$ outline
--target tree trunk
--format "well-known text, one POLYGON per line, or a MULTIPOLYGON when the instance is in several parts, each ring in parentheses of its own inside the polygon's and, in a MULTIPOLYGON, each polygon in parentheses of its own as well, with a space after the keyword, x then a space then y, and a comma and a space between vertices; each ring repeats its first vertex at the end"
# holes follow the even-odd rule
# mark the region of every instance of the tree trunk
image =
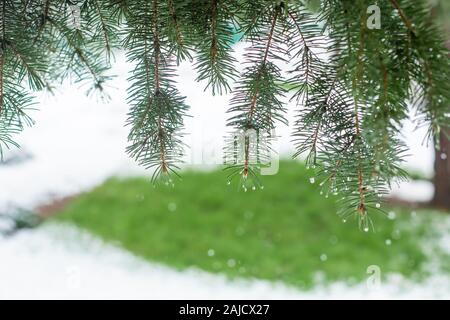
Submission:
MULTIPOLYGON (((432 201, 432 205, 450 211, 450 143, 449 139, 450 135, 450 128, 442 128, 440 135, 440 150, 435 148, 435 160, 434 167, 435 171, 434 184, 434 196, 432 201)), ((450 39, 447 38, 446 46, 450 51, 450 39)), ((447 24, 446 32, 447 30, 447 35, 450 35, 450 31, 447 24)))
POLYGON ((434 197, 432 201, 433 205, 440 208, 450 210, 450 141, 444 133, 444 130, 450 138, 450 128, 442 128, 443 131, 440 135, 440 150, 435 149, 435 161, 434 165, 435 171, 434 184, 435 190, 434 197))

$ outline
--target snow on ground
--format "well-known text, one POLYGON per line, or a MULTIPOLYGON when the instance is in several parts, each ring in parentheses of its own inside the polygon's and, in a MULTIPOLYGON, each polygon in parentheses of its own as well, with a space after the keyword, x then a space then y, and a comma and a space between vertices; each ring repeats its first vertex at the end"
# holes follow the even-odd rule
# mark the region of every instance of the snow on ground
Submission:
POLYGON ((144 261, 113 245, 104 243, 97 238, 69 226, 48 225, 34 230, 21 232, 13 238, 0 239, 0 299, 12 299, 16 298, 29 299, 430 299, 450 297, 450 277, 436 274, 429 278, 423 284, 417 284, 397 275, 390 275, 379 283, 369 273, 366 282, 350 287, 346 284, 339 282, 326 286, 318 286, 312 290, 303 292, 280 283, 274 283, 258 280, 230 280, 224 277, 193 269, 180 272, 161 265, 144 261))
MULTIPOLYGON (((274 285, 263 281, 230 281, 221 276, 194 270, 179 272, 163 266, 146 262, 117 247, 105 244, 93 237, 69 228, 60 229, 55 226, 47 226, 36 230, 24 231, 11 238, 0 239, 0 298, 225 298, 419 298, 450 297, 450 284, 448 278, 436 274, 424 284, 415 284, 394 275, 377 290, 369 289, 364 283, 352 288, 338 282, 326 288, 318 287, 312 291, 304 292, 278 284, 274 285)), ((84 96, 83 89, 65 83, 52 98, 42 94, 38 96, 40 111, 32 112, 37 126, 27 130, 17 138, 23 149, 9 152, 7 157, 22 160, 15 163, 11 160, 7 166, 0 166, 0 210, 12 207, 33 208, 52 199, 88 190, 113 175, 151 174, 137 167, 124 153, 128 128, 124 128, 127 110, 126 102, 126 71, 129 66, 119 56, 119 62, 113 73, 120 74, 112 83, 110 103, 104 104, 84 96)), ((230 96, 214 97, 208 93, 203 92, 204 84, 195 83, 195 76, 187 63, 180 67, 179 87, 182 94, 186 96, 193 117, 186 120, 187 142, 192 148, 187 159, 189 164, 199 168, 219 162, 225 128, 226 112, 230 96)), ((421 144, 421 132, 412 133, 409 124, 404 131, 414 156, 409 158, 408 166, 432 174, 432 152, 421 144)), ((286 156, 292 152, 289 127, 280 127, 277 133, 280 137, 276 149, 286 156)), ((420 194, 430 196, 429 185, 420 192, 414 191, 402 196, 418 198, 420 194)), ((293 119, 294 111, 291 107, 288 119, 293 119)), ((242 53, 242 45, 236 50, 242 53)))

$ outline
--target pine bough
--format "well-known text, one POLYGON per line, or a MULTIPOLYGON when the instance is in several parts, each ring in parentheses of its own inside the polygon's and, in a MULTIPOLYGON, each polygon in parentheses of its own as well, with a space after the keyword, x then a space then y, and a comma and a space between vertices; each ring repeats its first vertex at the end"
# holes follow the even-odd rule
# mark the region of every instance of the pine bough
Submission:
POLYGON ((450 85, 449 52, 444 48, 440 32, 433 22, 424 0, 377 0, 381 15, 381 29, 370 29, 367 25, 371 0, 324 0, 316 12, 310 9, 310 1, 242 0, 97 0, 74 1, 54 0, 3 0, 0 5, 0 155, 7 147, 16 146, 13 137, 34 122, 26 113, 34 106, 32 91, 51 90, 55 81, 71 78, 75 81, 88 84, 88 94, 95 93, 106 98, 105 85, 111 77, 108 73, 112 54, 121 47, 134 65, 129 78, 128 100, 130 108, 127 124, 130 128, 128 152, 140 165, 153 170, 153 180, 172 184, 171 173, 176 175, 185 147, 182 142, 183 122, 189 110, 174 81, 178 64, 185 60, 191 60, 200 80, 215 94, 232 93, 228 123, 231 133, 226 140, 225 157, 230 180, 236 177, 243 189, 262 187, 258 173, 273 151, 271 144, 277 124, 286 124, 287 99, 294 101, 298 109, 292 138, 297 150, 294 157, 305 155, 307 164, 316 174, 310 181, 320 181, 322 193, 339 196, 342 219, 352 215, 358 217, 361 229, 368 230, 371 223, 367 212, 380 209, 380 200, 395 180, 407 178, 400 165, 407 149, 398 136, 402 121, 408 117, 408 103, 416 110, 418 124, 428 126, 428 136, 436 141, 443 127, 449 127, 450 85), (247 45, 242 73, 237 72, 232 45, 235 34, 240 34, 247 45), (79 19, 77 27, 73 25, 74 19, 79 19), (74 9, 78 9, 79 16, 74 16, 74 9))

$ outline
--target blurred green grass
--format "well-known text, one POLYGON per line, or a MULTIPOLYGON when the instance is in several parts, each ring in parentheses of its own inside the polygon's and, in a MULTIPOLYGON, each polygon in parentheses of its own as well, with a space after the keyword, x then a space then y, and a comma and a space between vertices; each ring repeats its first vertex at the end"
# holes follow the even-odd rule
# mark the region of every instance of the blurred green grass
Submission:
POLYGON ((304 288, 312 287, 318 277, 326 281, 342 280, 352 283, 366 279, 367 266, 378 265, 384 274, 395 272, 417 280, 427 274, 423 269, 427 258, 422 249, 424 240, 430 236, 431 228, 426 219, 436 217, 437 213, 418 212, 422 217, 420 223, 413 218, 408 210, 396 209, 396 219, 392 220, 381 214, 372 216, 376 231, 366 233, 358 229, 356 220, 345 223, 337 216, 333 197, 325 198, 319 195, 319 185, 308 183, 312 171, 307 171, 303 164, 291 161, 281 161, 278 175, 263 177, 264 190, 244 192, 238 191, 236 185, 226 186, 226 173, 220 170, 208 172, 183 171, 183 180, 176 184, 175 188, 167 187, 153 188, 148 179, 142 178, 112 179, 88 193, 82 195, 55 217, 56 221, 68 222, 88 230, 108 241, 118 243, 135 254, 149 260, 163 263, 181 269, 194 266, 212 272, 219 272, 232 277, 250 277, 281 281, 304 288))

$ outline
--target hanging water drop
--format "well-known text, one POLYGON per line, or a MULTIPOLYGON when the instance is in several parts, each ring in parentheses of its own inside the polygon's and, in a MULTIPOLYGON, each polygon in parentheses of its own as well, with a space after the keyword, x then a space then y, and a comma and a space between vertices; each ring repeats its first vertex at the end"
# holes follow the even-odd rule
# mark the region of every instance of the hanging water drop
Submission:
POLYGON ((315 183, 315 179, 316 178, 312 177, 310 178, 309 179, 310 183, 313 184, 315 183))
POLYGON ((380 208, 381 207, 380 203, 376 203, 376 208, 380 208))

